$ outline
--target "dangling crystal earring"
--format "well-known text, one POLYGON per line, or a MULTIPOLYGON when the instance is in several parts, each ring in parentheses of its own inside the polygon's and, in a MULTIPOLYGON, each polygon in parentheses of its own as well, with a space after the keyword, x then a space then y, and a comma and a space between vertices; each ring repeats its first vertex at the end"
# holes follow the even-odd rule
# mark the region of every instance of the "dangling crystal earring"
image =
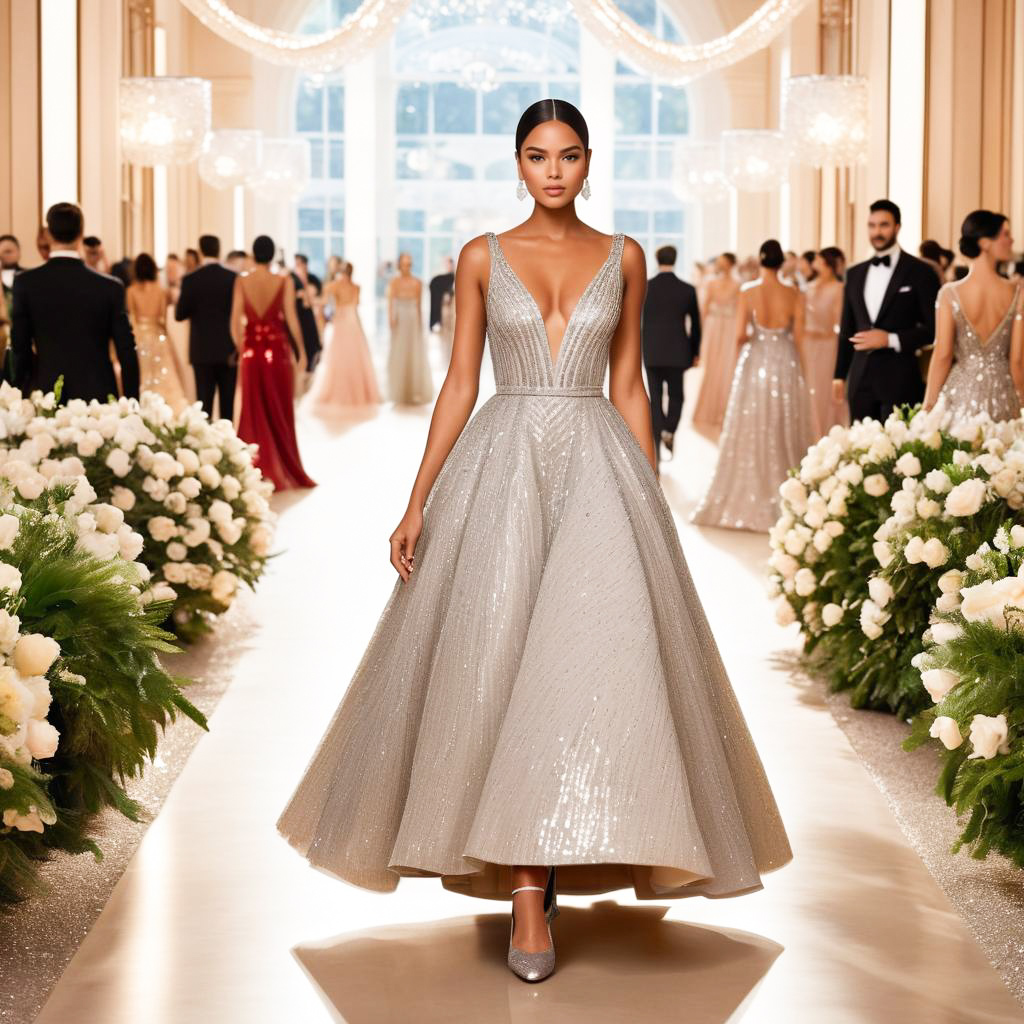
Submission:
POLYGON ((526 199, 528 192, 524 179, 519 179, 516 188, 516 193, 517 199, 521 201, 526 199))
POLYGON ((589 183, 589 179, 585 178, 582 186, 581 193, 583 200, 589 200, 591 193, 591 189, 589 183))

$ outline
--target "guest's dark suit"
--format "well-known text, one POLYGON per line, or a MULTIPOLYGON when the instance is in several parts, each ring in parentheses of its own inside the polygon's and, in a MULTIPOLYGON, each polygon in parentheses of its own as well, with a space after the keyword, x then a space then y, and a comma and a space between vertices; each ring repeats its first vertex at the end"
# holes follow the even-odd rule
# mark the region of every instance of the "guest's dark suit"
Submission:
POLYGON ((935 302, 940 283, 933 267, 901 250, 879 308, 873 322, 865 301, 865 284, 871 260, 852 266, 847 272, 840 328, 835 379, 847 379, 847 393, 853 420, 869 417, 884 420, 897 405, 920 402, 925 392, 917 357, 920 350, 935 340, 935 302), (890 347, 863 351, 854 350, 851 339, 854 334, 873 327, 898 336, 900 352, 890 347))
POLYGON ((454 272, 445 272, 432 278, 428 285, 430 296, 429 326, 431 330, 441 322, 441 313, 444 294, 454 292, 454 272))
MULTIPOLYGON (((296 311, 302 336, 302 341, 306 356, 307 369, 313 371, 322 348, 320 339, 319 330, 313 308, 304 301, 304 285, 301 278, 294 271, 291 275, 296 294, 296 311)), ((322 289, 319 279, 309 273, 308 280, 312 291, 319 293, 322 289)))
POLYGON ((190 321, 189 354, 195 377, 197 395, 205 411, 212 417, 214 395, 219 395, 219 415, 229 420, 233 415, 237 370, 237 352, 231 336, 230 321, 236 273, 218 263, 208 263, 184 276, 175 310, 176 321, 190 321))
POLYGON ((674 435, 680 421, 683 404, 683 375, 699 355, 701 338, 701 322, 695 287, 678 278, 672 271, 662 271, 649 280, 642 318, 643 358, 648 381, 654 435, 656 447, 660 446, 662 429, 674 435), (663 390, 666 386, 668 391, 668 413, 663 409, 663 390))
POLYGON ((113 340, 121 368, 122 389, 125 397, 139 397, 139 366, 132 328, 126 315, 124 286, 116 279, 88 268, 80 258, 52 256, 45 264, 17 275, 13 284, 11 342, 14 382, 24 393, 37 388, 48 392, 63 376, 62 401, 74 398, 105 401, 118 393, 115 372, 110 356, 110 344, 113 340))

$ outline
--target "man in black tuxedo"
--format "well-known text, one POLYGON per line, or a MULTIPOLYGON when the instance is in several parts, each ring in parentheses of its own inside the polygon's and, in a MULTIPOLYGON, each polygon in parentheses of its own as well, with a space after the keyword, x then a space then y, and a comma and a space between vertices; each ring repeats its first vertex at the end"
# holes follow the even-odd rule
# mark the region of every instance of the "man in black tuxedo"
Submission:
POLYGON ((322 293, 322 282, 317 276, 309 272, 307 256, 298 252, 295 256, 295 268, 291 275, 296 295, 296 311, 302 336, 302 340, 306 355, 306 366, 309 373, 314 370, 322 348, 318 326, 312 301, 322 293))
POLYGON ((139 397, 139 366, 132 329, 126 314, 124 287, 118 280, 85 266, 80 251, 83 232, 83 213, 76 204, 57 203, 46 212, 47 229, 51 242, 49 259, 41 266, 19 274, 14 278, 11 340, 14 382, 24 393, 37 388, 45 392, 53 389, 59 377, 63 377, 62 399, 106 400, 117 393, 117 383, 109 347, 112 339, 120 362, 123 394, 127 397, 139 397))
POLYGON ((214 395, 219 396, 219 417, 229 419, 233 417, 237 370, 237 351, 231 335, 230 322, 236 274, 219 263, 220 241, 216 236, 204 235, 199 240, 200 266, 182 278, 179 297, 175 309, 175 320, 190 322, 189 355, 195 377, 197 395, 207 416, 213 417, 214 395))
POLYGON ((673 269, 678 254, 674 246, 665 246, 657 250, 658 274, 649 280, 642 316, 642 337, 643 355, 651 405, 653 433, 659 460, 661 456, 660 446, 663 442, 671 455, 674 447, 674 434, 680 421, 683 404, 683 376, 700 354, 701 324, 696 291, 693 286, 677 277, 673 269), (668 411, 664 410, 663 391, 668 388, 668 411))
POLYGON ((430 296, 429 329, 433 330, 440 325, 443 302, 443 298, 446 293, 454 293, 454 264, 450 256, 445 259, 445 270, 431 279, 428 286, 430 296))
POLYGON ((897 240, 902 223, 898 205, 882 198, 871 205, 868 223, 869 237, 876 256, 847 270, 833 388, 836 399, 842 401, 844 384, 853 419, 872 418, 883 421, 897 405, 920 402, 925 392, 918 361, 919 350, 935 341, 935 302, 940 283, 932 266, 900 249, 897 240))

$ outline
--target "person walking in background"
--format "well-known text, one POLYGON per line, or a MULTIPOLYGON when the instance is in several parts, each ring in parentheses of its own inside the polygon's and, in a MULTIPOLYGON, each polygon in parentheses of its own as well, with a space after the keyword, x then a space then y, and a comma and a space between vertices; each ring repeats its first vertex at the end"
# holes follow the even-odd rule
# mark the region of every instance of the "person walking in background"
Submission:
POLYGON ((669 245, 656 250, 658 273, 649 280, 642 315, 642 335, 643 357, 651 408, 653 435, 659 461, 662 443, 671 456, 674 450, 674 435, 680 421, 684 401, 683 376, 699 356, 701 343, 701 322, 696 289, 675 275, 674 268, 677 257, 676 247, 669 245), (664 393, 667 389, 668 405, 666 412, 664 393))
POLYGON ((833 387, 836 400, 841 400, 845 388, 853 420, 871 417, 883 422, 896 406, 920 402, 925 390, 917 358, 921 349, 933 342, 935 334, 935 302, 940 282, 932 266, 902 250, 897 242, 902 220, 899 207, 886 198, 871 204, 868 224, 869 238, 876 256, 850 268, 847 274, 833 387))
POLYGON ((11 341, 15 385, 26 394, 35 388, 48 392, 63 378, 61 401, 75 398, 103 401, 118 393, 117 377, 109 354, 112 340, 121 368, 122 394, 136 399, 139 394, 139 367, 132 329, 126 314, 124 288, 118 280, 92 270, 84 264, 80 252, 83 230, 83 214, 77 205, 58 202, 46 212, 47 234, 51 246, 50 257, 43 265, 14 277, 11 341))
POLYGON ((703 376, 693 416, 694 429, 714 439, 721 430, 738 355, 735 326, 735 320, 740 283, 735 274, 736 258, 732 253, 722 253, 716 260, 717 276, 708 283, 701 312, 704 331, 701 361, 703 376))
POLYGON ((170 297, 168 291, 159 283, 156 263, 148 253, 141 253, 134 259, 134 280, 126 292, 127 310, 133 326, 140 368, 140 390, 156 392, 164 398, 177 414, 188 404, 176 352, 166 332, 166 318, 170 297))
POLYGON ((432 331, 440 327, 442 323, 442 311, 444 295, 454 293, 454 264, 451 257, 446 257, 444 270, 432 278, 429 283, 430 302, 429 323, 429 329, 432 331))
POLYGON ((294 268, 291 275, 296 297, 296 312, 301 333, 299 340, 304 347, 306 369, 310 373, 315 369, 321 350, 320 334, 316 319, 315 306, 322 289, 320 279, 309 272, 307 256, 298 252, 294 259, 294 268))
POLYGON ((202 266, 182 277, 180 293, 175 309, 175 320, 190 322, 189 357, 194 372, 197 396, 208 416, 213 418, 214 398, 217 397, 220 418, 233 419, 237 368, 237 351, 231 335, 231 319, 233 292, 236 275, 218 262, 221 242, 215 235, 203 235, 198 242, 203 258, 202 266))
POLYGON ((389 280, 387 293, 389 322, 391 334, 388 361, 389 398, 397 404, 423 404, 429 402, 435 394, 423 329, 421 309, 422 282, 412 274, 412 256, 404 251, 398 258, 398 273, 389 280))
POLYGON ((843 285, 838 276, 844 257, 842 251, 835 247, 827 247, 816 254, 813 264, 814 275, 806 290, 806 309, 804 339, 804 358, 811 403, 812 419, 815 436, 822 437, 835 425, 849 426, 849 411, 845 400, 837 400, 833 392, 832 382, 838 346, 838 334, 843 302, 843 285))
POLYGON ((241 273, 246 270, 251 268, 248 254, 243 250, 231 250, 227 255, 224 261, 224 265, 229 269, 236 273, 241 273))
POLYGON ((324 298, 334 309, 325 333, 323 353, 310 390, 310 400, 318 410, 326 413, 349 410, 355 407, 377 406, 381 400, 370 352, 358 313, 360 287, 352 281, 353 268, 351 262, 343 262, 337 276, 326 285, 324 298))
POLYGON ((261 234, 253 243, 254 268, 234 278, 231 313, 231 335, 240 355, 242 395, 238 437, 259 447, 253 462, 278 490, 312 487, 316 484, 305 472, 299 453, 294 420, 294 376, 296 369, 303 370, 304 354, 299 354, 296 366, 296 351, 301 352, 301 331, 296 311, 296 297, 292 274, 277 274, 271 269, 276 247, 270 237, 261 234))
POLYGON ((90 235, 83 238, 82 243, 83 258, 86 265, 92 269, 102 273, 110 273, 110 265, 105 254, 102 242, 97 236, 90 235))
POLYGON ((13 234, 2 234, 0 238, 0 298, 3 310, 3 322, 0 326, 0 379, 10 382, 14 379, 11 365, 9 344, 10 338, 10 315, 12 300, 14 279, 23 269, 20 265, 20 243, 13 234))

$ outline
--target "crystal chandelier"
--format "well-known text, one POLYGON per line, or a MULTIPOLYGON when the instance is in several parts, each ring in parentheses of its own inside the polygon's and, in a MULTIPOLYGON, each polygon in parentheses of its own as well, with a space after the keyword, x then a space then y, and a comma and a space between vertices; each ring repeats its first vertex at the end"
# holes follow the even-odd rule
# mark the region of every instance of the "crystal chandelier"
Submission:
POLYGON ((789 78, 784 84, 782 127, 792 156, 797 163, 819 168, 850 166, 866 162, 867 157, 869 122, 869 92, 867 79, 859 76, 833 75, 806 75, 789 78))
POLYGON ((148 166, 190 163, 198 156, 211 122, 211 85, 208 80, 191 77, 130 77, 120 79, 119 112, 120 138, 125 159, 134 164, 148 166))
POLYGON ((673 190, 676 196, 684 201, 703 202, 714 202, 729 198, 729 186, 722 169, 722 147, 720 141, 712 141, 684 139, 676 142, 673 152, 673 190))
POLYGON ((208 134, 199 158, 198 169, 200 177, 206 184, 219 190, 247 184, 254 180, 260 166, 262 157, 262 132, 255 130, 218 130, 208 134))
POLYGON ((309 142, 304 137, 263 138, 261 159, 251 184, 253 192, 260 198, 269 201, 291 202, 297 200, 309 183, 311 162, 309 142))
POLYGON ((788 160, 783 133, 774 131, 756 130, 733 130, 722 132, 722 163, 724 174, 728 182, 739 191, 752 192, 769 192, 783 184, 788 179, 788 160))
POLYGON ((557 25, 563 22, 571 15, 567 0, 465 0, 414 0, 411 15, 427 25, 445 24, 456 20, 461 23, 472 22, 489 26, 517 24, 557 25))

